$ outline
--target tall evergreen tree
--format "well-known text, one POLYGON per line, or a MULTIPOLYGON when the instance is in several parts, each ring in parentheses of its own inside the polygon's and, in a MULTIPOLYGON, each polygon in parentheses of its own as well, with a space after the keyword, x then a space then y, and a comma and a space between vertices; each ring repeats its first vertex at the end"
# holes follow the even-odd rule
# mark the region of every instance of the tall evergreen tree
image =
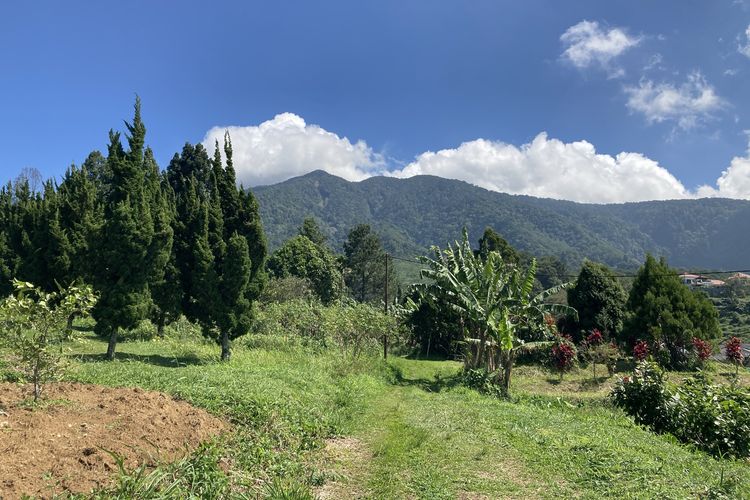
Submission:
POLYGON ((717 338, 720 334, 717 310, 706 296, 699 292, 694 292, 680 282, 677 271, 668 267, 665 259, 656 260, 653 256, 648 255, 644 264, 639 270, 632 286, 627 304, 630 315, 624 329, 625 337, 631 344, 640 339, 663 343, 670 353, 672 365, 680 366, 682 353, 688 348, 693 337, 704 339, 717 338))
POLYGON ((625 316, 626 293, 609 268, 604 265, 593 262, 585 261, 573 287, 567 290, 568 304, 578 311, 578 321, 573 325, 575 333, 579 335, 581 331, 588 332, 594 329, 600 330, 607 339, 618 337, 622 329, 625 316))
POLYGON ((141 118, 141 102, 137 97, 133 122, 127 124, 129 150, 125 152, 118 133, 110 131, 110 143, 108 148, 107 169, 112 177, 104 198, 104 223, 96 239, 97 249, 97 259, 94 274, 94 284, 99 292, 100 297, 93 311, 97 333, 108 338, 107 359, 114 359, 119 329, 134 328, 139 321, 147 317, 151 303, 148 282, 153 268, 154 250, 154 221, 151 210, 147 180, 149 166, 144 162, 145 126, 141 118))
POLYGON ((520 257, 517 251, 498 233, 488 226, 479 241, 479 245, 478 254, 481 258, 486 259, 490 252, 495 251, 499 253, 502 258, 503 262, 507 264, 518 265, 520 261, 520 257))
POLYGON ((217 341, 222 346, 222 360, 228 360, 230 356, 230 340, 248 332, 252 316, 252 304, 262 290, 264 279, 265 242, 256 201, 253 195, 237 189, 234 183, 234 171, 231 165, 231 144, 227 138, 224 148, 228 166, 223 167, 218 147, 211 161, 202 145, 186 145, 181 154, 175 155, 167 171, 167 177, 174 192, 177 217, 175 219, 175 253, 182 285, 183 297, 183 310, 189 318, 200 323, 204 335, 217 341))
POLYGON ((346 269, 346 282, 353 296, 360 302, 377 302, 384 299, 387 285, 389 297, 394 297, 398 286, 392 260, 388 262, 388 272, 386 276, 386 254, 376 233, 366 224, 360 224, 351 229, 344 244, 344 265, 346 269))
POLYGON ((320 228, 316 220, 312 217, 306 217, 303 222, 298 232, 302 236, 306 237, 314 244, 321 249, 326 248, 327 250, 327 238, 320 228))

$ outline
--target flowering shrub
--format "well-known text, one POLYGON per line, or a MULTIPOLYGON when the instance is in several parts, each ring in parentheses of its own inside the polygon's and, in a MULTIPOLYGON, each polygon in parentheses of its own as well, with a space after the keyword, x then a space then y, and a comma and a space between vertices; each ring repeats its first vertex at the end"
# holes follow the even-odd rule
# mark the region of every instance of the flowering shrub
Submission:
POLYGON ((604 340, 602 333, 598 329, 594 329, 586 338, 586 343, 590 346, 597 346, 603 344, 604 340))
POLYGON ((558 336, 556 344, 552 347, 551 354, 551 359, 552 363, 558 371, 562 380, 563 372, 570 370, 572 368, 576 354, 575 347, 570 336, 566 335, 558 336))
POLYGON ((694 337, 692 340, 692 344, 694 352, 699 364, 702 365, 710 358, 712 351, 712 347, 710 343, 701 339, 694 337))
POLYGON ((645 360, 649 354, 649 347, 648 342, 644 340, 639 340, 635 345, 633 349, 633 355, 636 361, 640 362, 645 360))
POLYGON ((741 340, 737 337, 731 337, 727 342, 725 346, 725 352, 727 357, 732 363, 736 365, 737 370, 742 363, 744 356, 742 350, 741 340))

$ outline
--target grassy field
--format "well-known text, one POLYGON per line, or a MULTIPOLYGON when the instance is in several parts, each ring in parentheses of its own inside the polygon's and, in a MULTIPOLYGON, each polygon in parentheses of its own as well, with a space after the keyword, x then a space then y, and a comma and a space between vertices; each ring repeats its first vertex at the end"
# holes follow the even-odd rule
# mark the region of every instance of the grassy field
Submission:
MULTIPOLYGON (((230 364, 217 363, 218 347, 191 340, 132 341, 118 345, 118 361, 110 363, 100 359, 106 345, 91 336, 75 345, 75 365, 71 377, 80 381, 117 386, 136 386, 168 392, 233 422, 234 433, 204 447, 176 464, 167 464, 153 472, 135 471, 123 475, 119 486, 101 497, 148 497, 157 489, 170 487, 170 497, 237 498, 491 498, 686 498, 707 497, 750 498, 750 462, 719 460, 639 427, 605 402, 612 378, 593 383, 590 370, 571 373, 560 383, 554 375, 535 367, 517 368, 513 401, 501 401, 458 384, 458 363, 392 358, 386 363, 374 357, 355 360, 334 352, 314 352, 280 342, 254 342, 254 346, 237 347, 230 364)), ((723 378, 721 368, 713 376, 723 378)))

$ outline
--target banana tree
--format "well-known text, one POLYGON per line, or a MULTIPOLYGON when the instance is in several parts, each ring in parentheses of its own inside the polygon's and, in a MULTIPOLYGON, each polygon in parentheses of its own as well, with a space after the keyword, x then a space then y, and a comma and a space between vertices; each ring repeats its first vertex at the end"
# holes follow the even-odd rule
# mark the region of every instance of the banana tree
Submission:
POLYGON ((434 246, 431 250, 433 257, 421 257, 421 262, 427 266, 419 273, 428 283, 415 285, 422 298, 437 307, 448 307, 459 314, 467 348, 464 360, 466 368, 483 368, 490 372, 504 393, 508 394, 513 364, 517 348, 523 343, 518 336, 520 328, 544 324, 545 314, 576 314, 576 310, 561 304, 549 304, 544 300, 569 285, 564 283, 535 295, 532 293, 536 269, 535 261, 524 271, 518 266, 505 263, 498 252, 490 252, 484 259, 472 251, 465 228, 462 241, 449 246, 444 250, 434 246))

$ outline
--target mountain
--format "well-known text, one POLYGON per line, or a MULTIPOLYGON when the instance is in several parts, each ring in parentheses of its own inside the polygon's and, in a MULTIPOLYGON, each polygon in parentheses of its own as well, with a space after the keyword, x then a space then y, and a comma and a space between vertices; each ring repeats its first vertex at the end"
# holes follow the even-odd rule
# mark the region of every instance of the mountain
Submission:
POLYGON ((431 176, 418 176, 405 179, 373 177, 360 182, 350 182, 321 171, 314 172, 273 185, 255 188, 270 246, 274 248, 295 234, 303 219, 309 215, 317 218, 335 248, 340 249, 350 228, 357 223, 369 223, 380 233, 385 247, 396 256, 409 257, 424 253, 432 244, 443 245, 460 237, 462 227, 467 226, 472 241, 478 240, 485 227, 491 226, 517 248, 538 256, 555 255, 570 265, 577 266, 585 258, 603 262, 618 269, 631 270, 641 264, 647 252, 667 257, 671 265, 694 269, 750 269, 750 201, 719 199, 684 200, 598 205, 498 193, 460 181, 431 176))

